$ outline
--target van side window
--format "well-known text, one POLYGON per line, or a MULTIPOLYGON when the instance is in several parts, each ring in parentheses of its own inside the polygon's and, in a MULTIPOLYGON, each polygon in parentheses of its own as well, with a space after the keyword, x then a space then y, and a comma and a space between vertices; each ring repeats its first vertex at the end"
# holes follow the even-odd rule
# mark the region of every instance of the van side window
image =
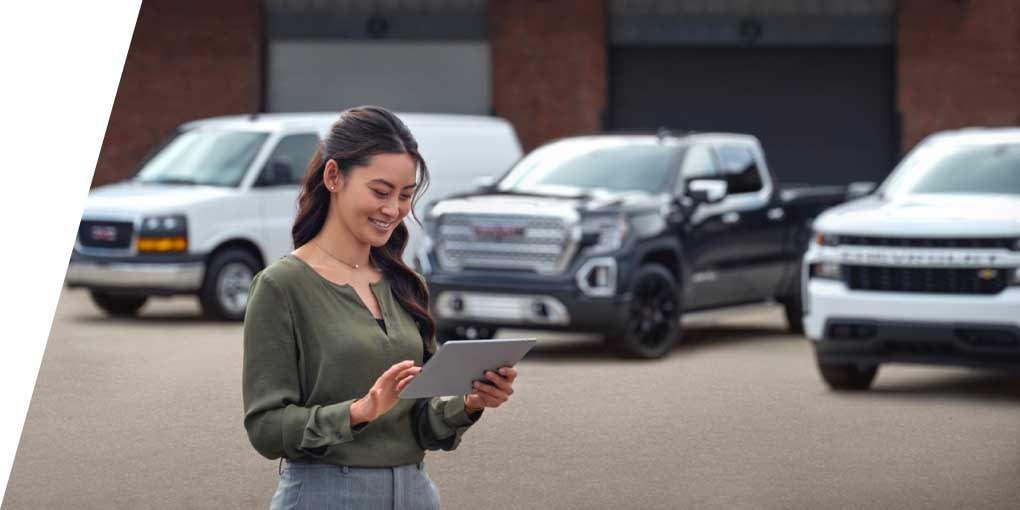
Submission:
POLYGON ((728 185, 728 193, 732 194, 754 192, 761 190, 763 186, 762 178, 753 154, 748 147, 735 145, 726 145, 718 148, 717 153, 719 157, 723 175, 728 185))
POLYGON ((279 142, 268 159, 256 184, 260 186, 293 185, 299 184, 303 177, 306 166, 311 159, 316 149, 319 137, 315 134, 297 134, 283 137, 279 142))
POLYGON ((681 167, 681 178, 678 180, 676 192, 682 191, 688 181, 699 178, 718 178, 718 169, 713 152, 709 146, 705 145, 693 145, 686 150, 681 167))

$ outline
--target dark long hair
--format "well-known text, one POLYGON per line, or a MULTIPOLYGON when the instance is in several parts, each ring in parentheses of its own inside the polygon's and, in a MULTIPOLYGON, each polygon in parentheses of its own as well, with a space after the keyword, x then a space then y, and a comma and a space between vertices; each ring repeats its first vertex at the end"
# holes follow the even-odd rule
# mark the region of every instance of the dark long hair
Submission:
MULTIPOLYGON (((298 201, 299 210, 291 232, 295 248, 304 245, 319 233, 325 222, 330 204, 330 194, 323 184, 323 175, 326 164, 330 159, 334 160, 343 176, 347 178, 354 167, 367 165, 371 157, 380 154, 407 154, 414 160, 419 171, 418 185, 412 198, 411 217, 418 221, 414 213, 414 205, 428 186, 429 178, 426 163, 418 151, 417 142, 402 121, 386 109, 375 106, 364 106, 341 111, 340 118, 332 126, 329 134, 319 145, 307 168, 298 201)), ((389 278, 394 296, 415 321, 422 336, 426 357, 435 350, 434 337, 436 326, 429 312, 429 295, 424 281, 401 260, 409 235, 407 227, 401 222, 395 227, 385 246, 370 248, 370 260, 389 278)))

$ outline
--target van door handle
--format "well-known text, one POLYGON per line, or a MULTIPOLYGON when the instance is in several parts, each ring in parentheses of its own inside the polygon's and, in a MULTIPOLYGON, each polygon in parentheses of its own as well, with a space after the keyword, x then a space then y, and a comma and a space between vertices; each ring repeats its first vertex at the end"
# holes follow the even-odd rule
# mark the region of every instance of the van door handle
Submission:
POLYGON ((730 225, 734 224, 738 222, 740 218, 739 214, 736 212, 729 212, 722 215, 721 220, 724 224, 730 225))
POLYGON ((767 211, 767 216, 769 220, 777 221, 782 220, 785 216, 785 211, 779 207, 775 207, 777 208, 772 208, 767 211))

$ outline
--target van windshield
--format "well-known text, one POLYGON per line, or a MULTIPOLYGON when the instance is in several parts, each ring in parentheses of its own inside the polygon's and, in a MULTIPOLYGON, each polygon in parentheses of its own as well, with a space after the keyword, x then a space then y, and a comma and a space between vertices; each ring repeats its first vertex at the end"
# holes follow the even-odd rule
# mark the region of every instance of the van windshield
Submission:
POLYGON ((264 132, 197 129, 183 132, 173 138, 141 167, 135 178, 136 182, 151 183, 206 185, 232 187, 238 186, 253 160, 269 135, 264 132))
POLYGON ((555 193, 572 190, 582 193, 590 191, 658 191, 670 176, 670 170, 673 166, 675 149, 653 142, 647 143, 624 139, 576 139, 552 143, 536 150, 520 161, 498 184, 498 190, 513 192, 555 193))
POLYGON ((924 193, 1020 194, 1020 143, 982 143, 952 144, 944 143, 918 148, 901 163, 881 191, 888 196, 924 193))

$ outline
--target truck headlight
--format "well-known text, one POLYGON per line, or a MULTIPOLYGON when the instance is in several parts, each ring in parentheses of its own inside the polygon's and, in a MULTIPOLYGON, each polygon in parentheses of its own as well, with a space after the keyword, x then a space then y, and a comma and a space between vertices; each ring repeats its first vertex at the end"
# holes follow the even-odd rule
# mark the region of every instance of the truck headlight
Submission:
POLYGON ((822 262, 818 263, 814 263, 810 265, 810 276, 813 278, 840 280, 842 279, 842 273, 840 264, 833 262, 822 262))
POLYGON ((838 246, 840 242, 839 236, 832 234, 827 234, 820 232, 816 231, 814 237, 815 243, 821 246, 838 246))
POLYGON ((186 252, 188 247, 187 236, 187 221, 185 216, 180 214, 173 215, 163 215, 146 217, 142 219, 137 243, 137 252, 142 253, 169 253, 186 252))
POLYGON ((629 230, 629 224, 624 214, 614 216, 600 216, 584 219, 581 223, 581 243, 588 253, 601 253, 615 250, 621 247, 629 230))

